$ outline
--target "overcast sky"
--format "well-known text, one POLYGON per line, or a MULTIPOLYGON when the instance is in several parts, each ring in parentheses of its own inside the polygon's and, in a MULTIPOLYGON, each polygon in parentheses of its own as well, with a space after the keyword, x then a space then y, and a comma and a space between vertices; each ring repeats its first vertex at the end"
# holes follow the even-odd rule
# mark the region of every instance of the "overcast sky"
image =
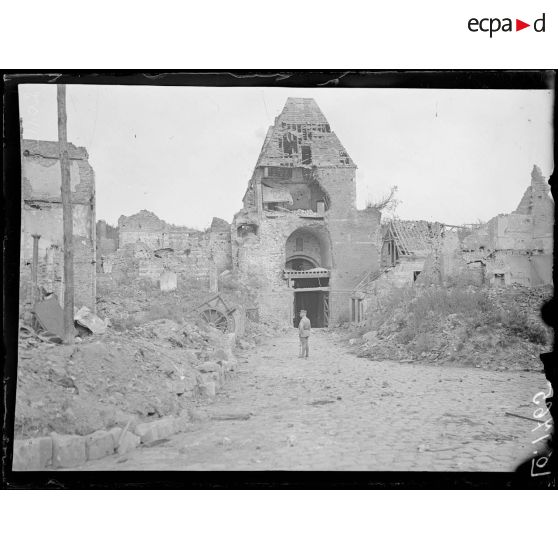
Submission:
MULTIPOLYGON (((115 225, 120 215, 129 215, 146 208, 171 223, 199 228, 209 227, 213 215, 230 221, 241 206, 241 200, 259 154, 265 134, 289 96, 313 97, 357 166, 357 206, 364 207, 368 199, 378 199, 396 184, 401 202, 396 212, 399 218, 435 220, 451 224, 471 223, 515 210, 530 179, 532 165, 538 164, 547 178, 552 171, 552 93, 548 91, 365 89, 221 88, 67 85, 68 140, 87 149, 96 178, 97 217, 115 225)), ((24 85, 20 87, 20 103, 25 139, 57 140, 56 85, 24 85)))

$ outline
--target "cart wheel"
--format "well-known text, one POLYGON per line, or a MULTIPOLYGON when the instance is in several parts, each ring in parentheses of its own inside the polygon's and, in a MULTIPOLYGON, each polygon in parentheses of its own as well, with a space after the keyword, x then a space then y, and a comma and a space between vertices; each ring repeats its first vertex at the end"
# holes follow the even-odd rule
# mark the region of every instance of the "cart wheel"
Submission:
POLYGON ((218 310, 214 309, 206 309, 201 313, 201 317, 209 324, 213 326, 219 330, 223 332, 227 331, 229 326, 227 316, 218 310))

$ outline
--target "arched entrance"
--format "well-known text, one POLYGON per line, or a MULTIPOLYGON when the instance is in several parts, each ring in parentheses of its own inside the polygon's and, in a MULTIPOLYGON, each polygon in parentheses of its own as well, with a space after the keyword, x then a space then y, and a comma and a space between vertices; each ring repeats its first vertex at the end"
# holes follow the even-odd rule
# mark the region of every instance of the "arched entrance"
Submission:
POLYGON ((306 310, 313 328, 327 327, 329 320, 329 285, 331 262, 331 247, 328 234, 324 226, 319 227, 301 227, 297 229, 288 237, 285 247, 285 274, 289 287, 293 289, 293 325, 297 327, 300 320, 299 314, 301 309, 306 310))

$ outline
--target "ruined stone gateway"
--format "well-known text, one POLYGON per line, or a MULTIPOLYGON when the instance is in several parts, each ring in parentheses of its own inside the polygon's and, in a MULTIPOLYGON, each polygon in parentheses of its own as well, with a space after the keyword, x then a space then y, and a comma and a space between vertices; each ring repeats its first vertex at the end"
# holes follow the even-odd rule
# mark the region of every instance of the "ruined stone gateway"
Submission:
POLYGON ((374 209, 356 210, 356 166, 339 140, 315 101, 309 98, 288 98, 283 110, 269 129, 243 200, 244 208, 234 216, 232 232, 233 265, 244 280, 258 283, 258 304, 261 317, 297 326, 299 309, 305 308, 314 327, 325 327, 350 318, 351 293, 359 276, 378 267, 378 251, 374 240, 380 220, 380 212, 374 209))

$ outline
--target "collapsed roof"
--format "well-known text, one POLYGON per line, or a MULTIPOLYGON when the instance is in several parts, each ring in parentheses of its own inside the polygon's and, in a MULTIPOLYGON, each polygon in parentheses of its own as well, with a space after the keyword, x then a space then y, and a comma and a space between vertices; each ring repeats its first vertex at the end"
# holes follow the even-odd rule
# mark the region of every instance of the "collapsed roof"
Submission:
POLYGON ((416 255, 428 253, 432 250, 432 241, 440 237, 443 231, 443 225, 439 223, 424 221, 409 221, 393 220, 388 223, 384 236, 384 240, 393 240, 398 248, 400 254, 405 255, 416 255))
POLYGON ((257 163, 258 167, 266 166, 303 167, 355 167, 347 152, 333 131, 314 99, 289 97, 281 113, 275 120, 274 125, 269 128, 257 163))

